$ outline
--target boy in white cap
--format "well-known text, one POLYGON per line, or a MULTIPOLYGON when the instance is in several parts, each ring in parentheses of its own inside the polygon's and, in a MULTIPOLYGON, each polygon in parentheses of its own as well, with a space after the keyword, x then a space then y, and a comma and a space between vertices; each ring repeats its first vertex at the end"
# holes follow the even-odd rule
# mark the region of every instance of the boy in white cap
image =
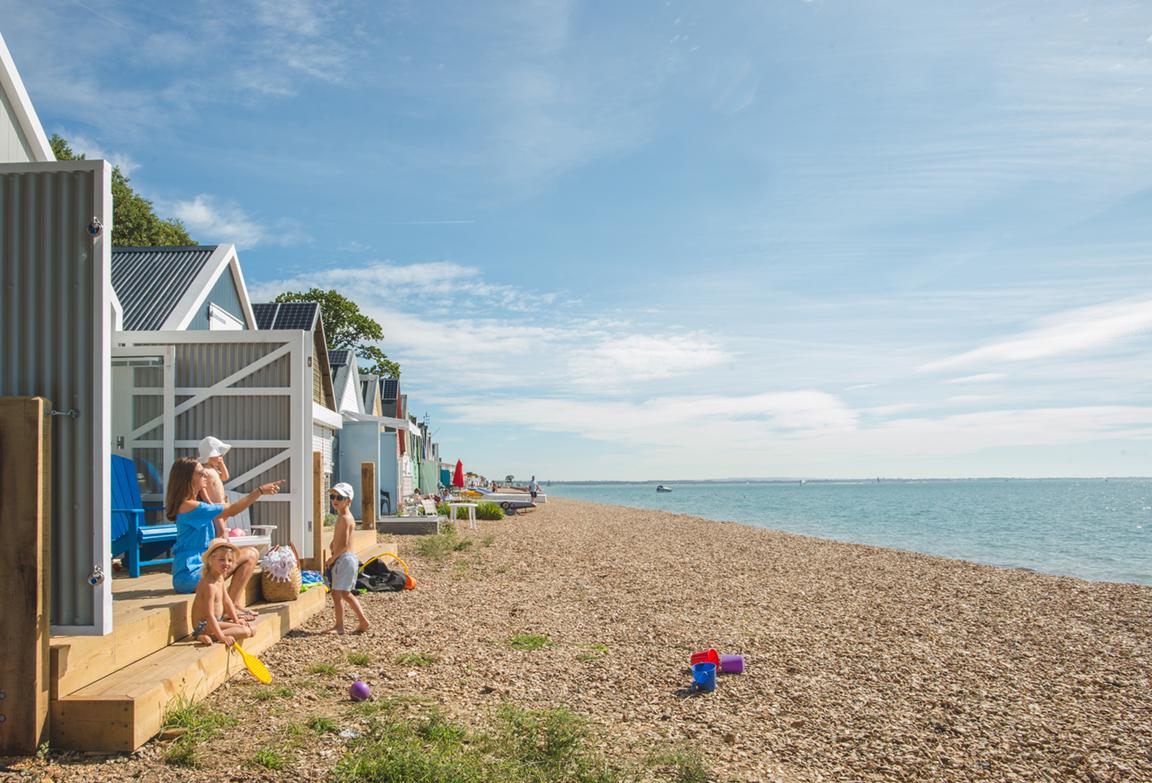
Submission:
POLYGON ((344 634, 344 603, 349 605, 359 621, 358 628, 352 633, 363 633, 369 629, 369 623, 354 592, 359 564, 357 557, 351 550, 351 540, 355 522, 350 510, 355 491, 350 484, 341 482, 332 487, 329 494, 329 500, 337 515, 332 543, 332 554, 326 563, 326 569, 331 568, 331 591, 334 603, 335 625, 324 633, 331 634, 344 634))

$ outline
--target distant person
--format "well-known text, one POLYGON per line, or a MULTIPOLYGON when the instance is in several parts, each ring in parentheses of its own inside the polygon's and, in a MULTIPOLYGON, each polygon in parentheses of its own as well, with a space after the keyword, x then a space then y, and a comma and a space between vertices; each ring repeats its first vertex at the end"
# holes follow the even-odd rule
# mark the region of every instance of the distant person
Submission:
MULTIPOLYGON (((282 480, 262 485, 237 502, 208 503, 198 500, 205 489, 206 469, 198 460, 184 456, 176 460, 171 469, 166 490, 165 514, 167 519, 176 523, 176 541, 173 547, 172 577, 174 590, 179 593, 190 594, 195 592, 200 581, 204 554, 213 538, 216 520, 234 516, 242 512, 262 496, 278 493, 282 480)), ((230 573, 229 597, 245 618, 255 618, 255 613, 244 609, 244 589, 254 570, 258 556, 254 548, 239 550, 235 566, 230 573)))
POLYGON ((355 491, 350 484, 342 482, 333 486, 329 495, 330 504, 337 513, 337 518, 332 543, 332 553, 325 565, 326 570, 331 569, 331 591, 334 605, 335 625, 324 632, 328 634, 344 634, 344 606, 346 602, 355 614, 359 622, 358 629, 352 633, 365 633, 369 628, 369 623, 354 592, 359 568, 358 557, 351 551, 351 540, 355 522, 350 510, 355 491))
POLYGON ((201 573, 191 610, 191 620, 195 624, 192 634, 202 644, 211 645, 216 639, 229 648, 235 643, 236 639, 252 637, 254 632, 247 620, 243 619, 225 588, 225 578, 234 569, 239 553, 238 548, 224 537, 211 540, 203 557, 201 573))
POLYGON ((536 500, 540 489, 539 485, 536 481, 534 474, 530 480, 528 484, 528 488, 532 501, 536 500))

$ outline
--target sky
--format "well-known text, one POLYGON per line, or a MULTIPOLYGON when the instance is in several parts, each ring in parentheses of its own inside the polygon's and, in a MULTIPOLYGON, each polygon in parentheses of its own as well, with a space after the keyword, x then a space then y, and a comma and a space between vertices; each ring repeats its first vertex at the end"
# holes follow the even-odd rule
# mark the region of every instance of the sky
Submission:
POLYGON ((1152 468, 1152 6, 1137 2, 852 0, 393 2, 218 0, 0 0, 0 27, 47 133, 61 133, 79 151, 117 163, 163 216, 179 217, 201 244, 235 243, 254 302, 314 286, 338 288, 385 327, 384 351, 401 364, 412 413, 427 418, 444 455, 484 475, 563 480, 809 477, 1149 476, 1152 468))

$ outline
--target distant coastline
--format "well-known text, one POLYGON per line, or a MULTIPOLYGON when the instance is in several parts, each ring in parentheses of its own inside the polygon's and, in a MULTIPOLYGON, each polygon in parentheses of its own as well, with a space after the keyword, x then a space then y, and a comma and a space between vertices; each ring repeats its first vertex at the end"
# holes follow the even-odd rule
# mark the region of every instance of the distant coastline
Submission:
POLYGON ((542 479, 543 483, 553 485, 578 485, 681 484, 716 484, 739 483, 762 484, 794 484, 802 481, 811 484, 820 484, 893 482, 908 483, 961 482, 983 481, 992 482, 1032 481, 1131 481, 1152 480, 1152 476, 1114 476, 1084 477, 1072 476, 1050 477, 1031 477, 1025 476, 1003 477, 994 476, 984 477, 943 477, 921 478, 891 477, 880 476, 857 478, 812 478, 808 477, 770 478, 658 479, 615 480, 595 479, 542 479))

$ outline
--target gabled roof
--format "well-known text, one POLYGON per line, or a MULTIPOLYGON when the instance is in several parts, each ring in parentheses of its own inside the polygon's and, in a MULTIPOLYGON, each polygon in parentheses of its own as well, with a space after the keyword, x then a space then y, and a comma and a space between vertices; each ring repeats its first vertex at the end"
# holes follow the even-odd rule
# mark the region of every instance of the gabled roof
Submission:
POLYGON ((283 302, 281 303, 261 303, 253 305, 255 315, 258 328, 262 330, 281 330, 314 331, 321 312, 319 303, 313 302, 283 302))
POLYGON ((353 412, 358 413, 363 413, 362 390, 358 365, 353 351, 348 349, 329 350, 328 355, 337 410, 343 413, 353 412))
POLYGON ((131 331, 184 330, 203 304, 216 282, 225 274, 232 273, 248 327, 252 325, 250 306, 234 246, 230 244, 169 247, 113 247, 111 262, 111 284, 122 309, 122 329, 131 331))
POLYGON ((50 162, 56 159, 37 115, 2 36, 0 34, 0 91, 6 100, 0 102, 0 112, 5 104, 11 107, 10 111, 20 136, 21 155, 7 154, 6 150, 0 148, 0 162, 26 162, 22 156, 26 152, 31 162, 50 162))
POLYGON ((371 413, 375 410, 375 406, 374 402, 379 392, 380 381, 379 377, 373 374, 360 374, 361 390, 361 394, 366 413, 371 413))

